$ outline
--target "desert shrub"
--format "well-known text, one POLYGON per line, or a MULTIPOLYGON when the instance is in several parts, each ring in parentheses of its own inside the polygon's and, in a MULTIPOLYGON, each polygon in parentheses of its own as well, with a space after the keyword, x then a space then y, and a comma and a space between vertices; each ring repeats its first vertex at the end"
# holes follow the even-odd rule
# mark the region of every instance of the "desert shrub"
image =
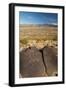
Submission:
POLYGON ((54 36, 53 39, 55 41, 57 41, 57 36, 54 36))
POLYGON ((21 42, 19 43, 26 44, 28 43, 28 40, 25 38, 19 41, 21 42))
POLYGON ((37 43, 42 40, 40 39, 36 39, 36 43, 37 43))

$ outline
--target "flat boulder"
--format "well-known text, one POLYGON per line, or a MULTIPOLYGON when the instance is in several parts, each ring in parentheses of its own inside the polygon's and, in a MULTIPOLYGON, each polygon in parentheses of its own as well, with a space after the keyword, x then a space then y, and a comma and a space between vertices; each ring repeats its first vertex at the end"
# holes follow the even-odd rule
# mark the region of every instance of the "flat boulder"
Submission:
POLYGON ((42 54, 36 47, 30 47, 21 51, 20 52, 20 75, 23 77, 40 77, 45 76, 45 68, 43 63, 42 54))
POLYGON ((49 77, 50 76, 57 76, 58 74, 58 62, 57 58, 58 60, 57 55, 57 49, 53 47, 47 46, 46 46, 41 50, 43 51, 43 55, 45 67, 45 70, 49 77))

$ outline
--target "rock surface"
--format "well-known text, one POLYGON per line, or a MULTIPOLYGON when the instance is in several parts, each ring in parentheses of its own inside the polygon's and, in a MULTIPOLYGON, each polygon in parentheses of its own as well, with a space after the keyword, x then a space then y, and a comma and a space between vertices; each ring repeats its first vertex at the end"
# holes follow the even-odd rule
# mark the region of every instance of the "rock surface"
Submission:
POLYGON ((21 52, 20 53, 20 72, 23 78, 24 77, 40 77, 45 76, 45 69, 42 59, 42 55, 38 49, 34 47, 30 47, 32 48, 28 48, 24 50, 21 52))
POLYGON ((50 76, 51 76, 55 74, 56 77, 58 73, 57 74, 58 66, 57 56, 57 52, 56 48, 52 47, 49 47, 47 46, 43 48, 43 53, 44 61, 46 65, 46 71, 49 77, 50 76))
POLYGON ((47 46, 45 47, 40 50, 39 50, 35 47, 30 47, 21 51, 20 52, 20 73, 22 77, 36 77, 51 76, 57 76, 58 72, 57 69, 58 71, 58 65, 57 56, 57 52, 56 48, 47 46))

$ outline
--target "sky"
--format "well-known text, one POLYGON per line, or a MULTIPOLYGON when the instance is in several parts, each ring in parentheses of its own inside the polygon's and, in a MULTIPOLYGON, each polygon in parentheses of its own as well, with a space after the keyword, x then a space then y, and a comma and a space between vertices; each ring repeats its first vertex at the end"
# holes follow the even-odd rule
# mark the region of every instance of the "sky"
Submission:
POLYGON ((32 12, 19 12, 19 23, 22 24, 50 24, 57 25, 58 21, 58 15, 55 13, 46 13, 32 12))

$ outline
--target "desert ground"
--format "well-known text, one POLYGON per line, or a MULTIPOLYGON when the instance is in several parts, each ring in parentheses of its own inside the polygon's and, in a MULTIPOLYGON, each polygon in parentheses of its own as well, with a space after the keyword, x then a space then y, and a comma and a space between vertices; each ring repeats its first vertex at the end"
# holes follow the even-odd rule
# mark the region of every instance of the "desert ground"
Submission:
POLYGON ((57 33, 57 27, 56 26, 52 26, 44 25, 45 26, 41 25, 20 25, 19 29, 20 28, 19 34, 20 48, 22 47, 25 48, 31 46, 36 46, 38 48, 42 48, 47 45, 51 46, 55 46, 56 48, 57 44, 57 36, 58 38, 57 33))

